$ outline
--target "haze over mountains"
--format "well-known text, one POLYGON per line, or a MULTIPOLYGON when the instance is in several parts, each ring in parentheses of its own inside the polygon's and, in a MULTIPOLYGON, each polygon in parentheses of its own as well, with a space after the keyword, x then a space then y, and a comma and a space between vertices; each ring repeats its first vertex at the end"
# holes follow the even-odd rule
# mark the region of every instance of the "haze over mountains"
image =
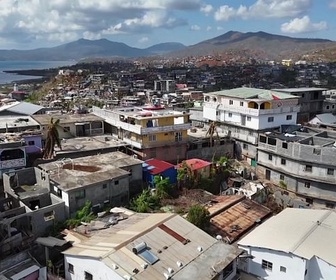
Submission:
POLYGON ((230 31, 222 35, 199 43, 191 46, 184 46, 183 44, 173 42, 154 45, 148 48, 143 49, 131 47, 123 43, 110 41, 106 39, 94 40, 79 39, 73 42, 50 48, 42 48, 30 50, 0 50, 0 60, 43 60, 47 61, 58 60, 78 60, 86 58, 103 57, 117 57, 132 58, 159 55, 164 55, 170 57, 181 57, 217 54, 228 52, 235 52, 239 55, 255 56, 259 56, 265 59, 293 58, 295 56, 300 56, 318 51, 332 49, 336 47, 336 42, 324 39, 296 38, 271 34, 263 32, 250 32, 246 33, 230 31))

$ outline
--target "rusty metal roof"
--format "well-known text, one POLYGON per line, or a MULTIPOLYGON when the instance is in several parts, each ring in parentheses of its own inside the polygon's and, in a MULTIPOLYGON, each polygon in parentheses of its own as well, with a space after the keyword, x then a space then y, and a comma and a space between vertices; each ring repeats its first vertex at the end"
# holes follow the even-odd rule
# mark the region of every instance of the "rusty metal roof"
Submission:
POLYGON ((220 197, 217 197, 218 202, 213 204, 214 205, 208 208, 211 217, 210 224, 210 232, 216 235, 220 235, 223 239, 229 243, 233 243, 248 231, 257 225, 271 214, 271 210, 264 206, 252 200, 248 199, 243 196, 224 196, 220 197))

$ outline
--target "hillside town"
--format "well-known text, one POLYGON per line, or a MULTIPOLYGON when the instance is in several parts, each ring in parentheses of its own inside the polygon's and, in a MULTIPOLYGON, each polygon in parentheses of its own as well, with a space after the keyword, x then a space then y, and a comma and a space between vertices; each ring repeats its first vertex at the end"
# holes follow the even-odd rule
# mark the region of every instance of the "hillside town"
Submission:
POLYGON ((29 279, 142 279, 146 280, 167 279, 205 279, 249 280, 266 279, 336 279, 336 243, 332 240, 336 232, 336 64, 286 60, 276 62, 249 61, 238 63, 214 56, 207 56, 176 61, 146 60, 85 63, 59 69, 47 82, 6 85, 1 88, 0 107, 0 280, 29 279))

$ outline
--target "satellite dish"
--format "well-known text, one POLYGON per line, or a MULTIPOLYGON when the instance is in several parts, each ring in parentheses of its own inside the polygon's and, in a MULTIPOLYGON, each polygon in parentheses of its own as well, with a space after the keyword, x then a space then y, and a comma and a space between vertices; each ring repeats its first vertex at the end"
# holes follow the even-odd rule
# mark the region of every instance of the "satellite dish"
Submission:
POLYGON ((83 185, 84 184, 84 180, 82 179, 77 179, 77 184, 79 185, 83 185))

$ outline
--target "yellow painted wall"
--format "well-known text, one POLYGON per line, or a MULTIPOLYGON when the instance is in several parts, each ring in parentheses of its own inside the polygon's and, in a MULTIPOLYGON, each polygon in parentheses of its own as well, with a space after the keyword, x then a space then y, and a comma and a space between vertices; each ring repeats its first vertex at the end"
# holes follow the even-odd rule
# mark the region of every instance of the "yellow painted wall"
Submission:
MULTIPOLYGON (((158 142, 162 142, 162 143, 166 142, 173 143, 175 142, 175 132, 167 132, 165 133, 164 132, 155 134, 156 136, 156 141, 149 141, 150 137, 149 135, 145 136, 146 135, 143 135, 142 140, 143 140, 143 144, 158 142)), ((185 130, 180 132, 182 132, 182 141, 185 141, 187 138, 187 131, 185 130)))

